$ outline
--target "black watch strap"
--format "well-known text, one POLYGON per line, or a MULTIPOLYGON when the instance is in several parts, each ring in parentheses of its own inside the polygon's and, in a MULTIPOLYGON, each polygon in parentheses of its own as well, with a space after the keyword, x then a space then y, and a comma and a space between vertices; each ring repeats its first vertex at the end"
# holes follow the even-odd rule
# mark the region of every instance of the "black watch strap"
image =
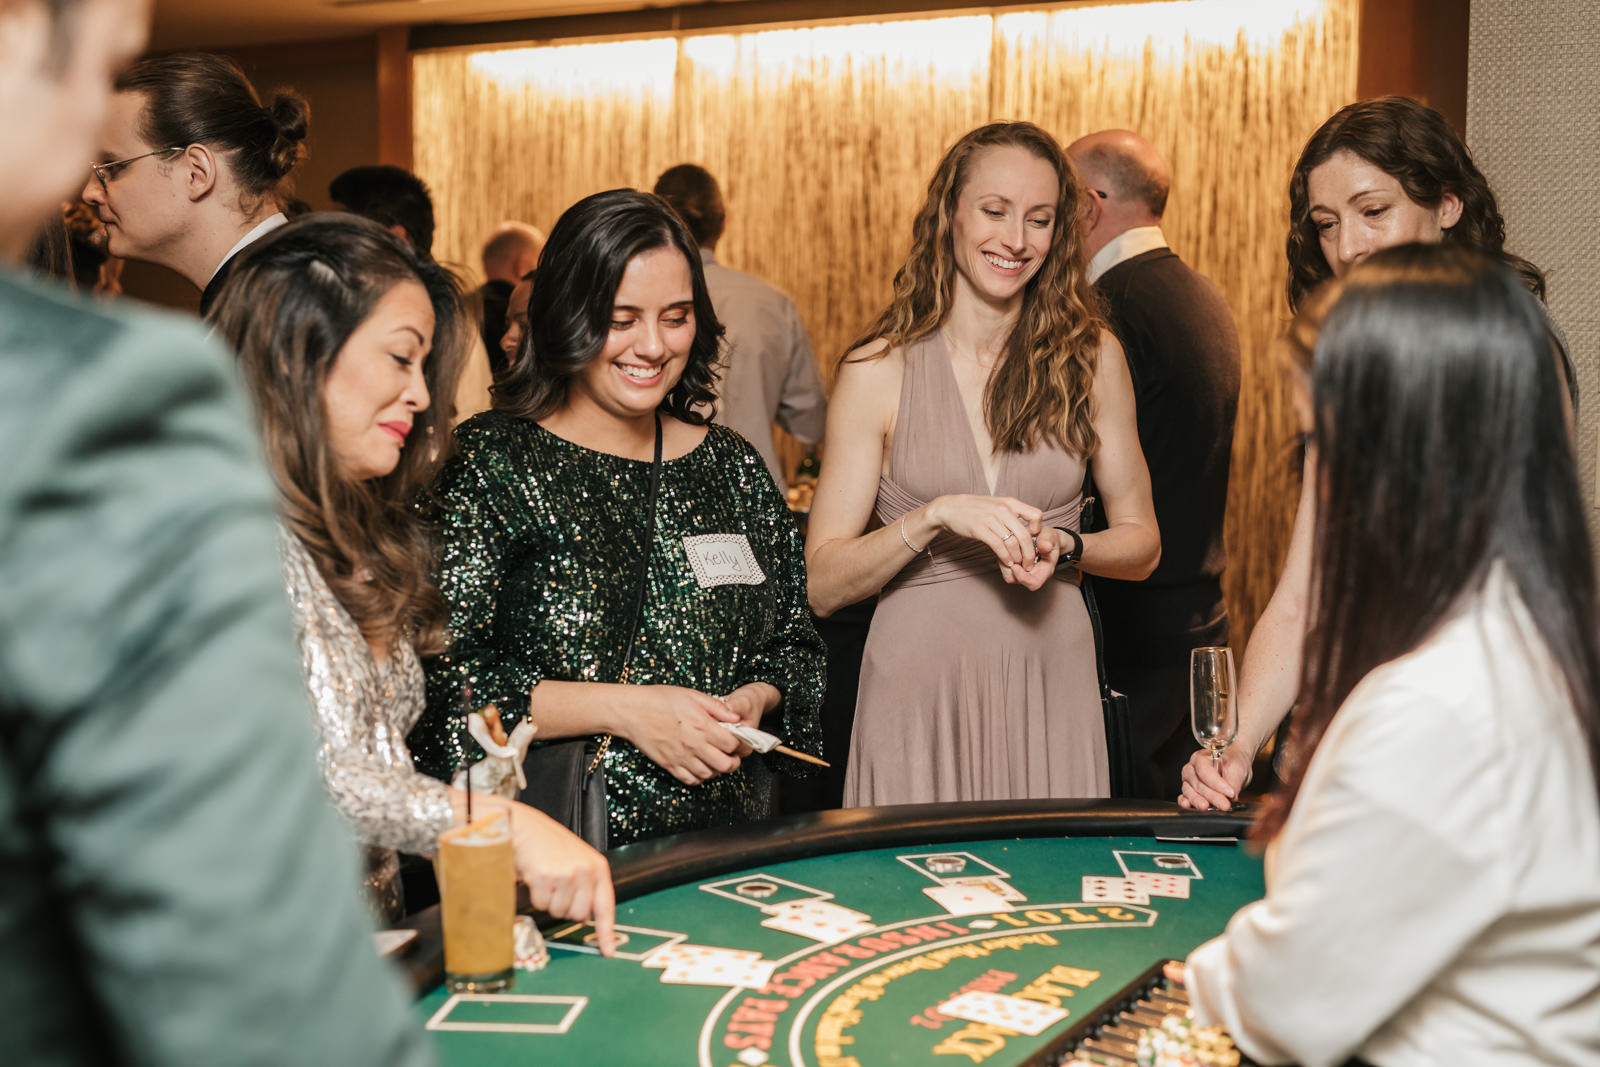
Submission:
POLYGON ((1083 551, 1083 539, 1078 532, 1069 528, 1058 526, 1054 528, 1064 534, 1071 540, 1072 546, 1070 550, 1062 552, 1058 558, 1058 565, 1075 565, 1080 562, 1083 551))

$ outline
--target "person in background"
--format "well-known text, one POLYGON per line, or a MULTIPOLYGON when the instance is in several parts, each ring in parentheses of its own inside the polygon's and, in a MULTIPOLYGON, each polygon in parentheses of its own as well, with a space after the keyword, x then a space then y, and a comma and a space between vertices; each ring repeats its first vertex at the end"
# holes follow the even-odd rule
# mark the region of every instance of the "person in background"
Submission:
MULTIPOLYGON (((487 281, 477 290, 482 312, 481 335, 488 354, 493 377, 497 380, 505 373, 510 361, 502 343, 507 333, 509 316, 508 307, 514 288, 534 270, 545 241, 544 234, 532 226, 517 221, 508 221, 499 225, 486 240, 481 252, 482 270, 487 281)), ((527 300, 523 300, 523 319, 527 300)))
POLYGON ((1301 662, 1302 686, 1288 779, 1257 820, 1256 837, 1267 842, 1267 895, 1237 912, 1223 934, 1189 955, 1185 977, 1197 1022, 1225 1025, 1243 1052, 1260 1062, 1329 1067, 1353 1057, 1379 1067, 1496 1063, 1589 1064, 1600 1062, 1600 647, 1594 560, 1565 411, 1567 389, 1541 306, 1507 263, 1462 245, 1411 245, 1375 254, 1302 303, 1289 339, 1300 366, 1297 406, 1309 438, 1312 618, 1301 662))
POLYGON ((530 271, 521 277, 510 293, 507 302, 506 327, 498 345, 508 371, 516 366, 519 356, 522 340, 528 329, 528 312, 536 271, 530 271))
POLYGON ((962 135, 940 160, 914 221, 910 255, 895 277, 894 297, 839 366, 828 424, 829 453, 811 512, 807 548, 812 606, 822 616, 882 590, 864 653, 845 795, 847 806, 1014 798, 1106 796, 1110 783, 1092 629, 1077 580, 1080 571, 1136 580, 1152 571, 1161 555, 1148 478, 1138 443, 1134 395, 1119 345, 1096 312, 1079 223, 1087 193, 1052 135, 1032 123, 992 123, 962 135), (1078 532, 1083 480, 1090 461, 1110 524, 1103 532, 1078 532))
POLYGON ((796 750, 816 753, 824 655, 806 606, 804 563, 797 529, 759 454, 738 433, 708 423, 719 330, 691 235, 676 214, 657 196, 622 188, 589 196, 566 211, 551 232, 533 286, 528 328, 512 375, 496 385, 495 408, 458 428, 459 449, 434 488, 441 528, 439 587, 451 609, 452 646, 428 665, 428 711, 410 739, 420 765, 443 778, 476 752, 457 711, 463 686, 503 709, 528 709, 536 740, 599 737, 611 846, 696 829, 740 824, 770 815, 772 771, 798 761, 783 755, 757 756, 726 724, 764 727, 796 750))
POLYGON ((199 313, 206 316, 225 282, 233 257, 252 241, 287 221, 278 204, 286 180, 304 155, 309 118, 307 103, 296 93, 281 90, 266 108, 238 66, 224 57, 201 53, 180 53, 141 60, 118 76, 110 112, 82 198, 96 210, 107 231, 107 251, 113 256, 153 263, 173 270, 201 290, 199 313))
POLYGON ((329 196, 341 208, 378 222, 408 242, 422 255, 431 257, 435 223, 434 207, 430 191, 424 182, 413 173, 396 165, 359 165, 343 171, 329 183, 329 196))
MULTIPOLYGON (((1505 225, 1491 188, 1461 140, 1439 112, 1406 97, 1388 96, 1348 105, 1325 121, 1306 143, 1289 182, 1290 226, 1287 242, 1289 306, 1297 309, 1319 282, 1344 276, 1351 268, 1379 250, 1407 242, 1442 243, 1478 250, 1507 264, 1541 300, 1544 292, 1543 274, 1532 263, 1504 249, 1505 225)), ((1197 809, 1228 808, 1249 780, 1253 760, 1296 701, 1310 581, 1312 477, 1304 480, 1283 573, 1249 640, 1239 677, 1239 735, 1216 768, 1205 751, 1195 751, 1184 768, 1180 805, 1197 809)), ((1547 318, 1571 391, 1568 417, 1576 406, 1575 375, 1558 328, 1547 318)))
MULTIPOLYGON (((335 177, 329 186, 329 197, 343 209, 377 222, 408 243, 421 256, 431 259, 435 220, 432 197, 426 184, 410 171, 391 165, 363 165, 348 169, 335 177)), ((489 391, 493 380, 488 351, 474 344, 467 354, 465 366, 455 392, 452 426, 490 407, 489 391)))
MULTIPOLYGON (((418 656, 443 650, 447 609, 431 580, 432 542, 413 504, 443 459, 433 442, 447 440, 449 399, 470 334, 454 277, 372 221, 346 215, 314 215, 270 235, 248 251, 220 299, 214 317, 219 337, 232 346, 254 397, 285 518, 280 540, 305 672, 322 740, 321 763, 329 791, 367 849, 366 885, 375 911, 391 921, 403 914, 397 851, 430 855, 440 832, 465 821, 466 794, 415 769, 404 738, 423 711, 423 675, 418 656)), ((608 942, 613 909, 605 859, 538 810, 511 804, 518 875, 529 887, 533 907, 559 917, 595 920, 603 942, 608 942)), ((481 811, 507 810, 508 801, 490 795, 475 800, 481 811)))
POLYGON ((1155 145, 1131 130, 1104 130, 1078 139, 1066 149, 1089 192, 1085 236, 1089 276, 1104 300, 1113 332, 1122 344, 1135 393, 1140 444, 1150 475, 1153 502, 1162 540, 1161 562, 1142 583, 1096 578, 1095 591, 1102 624, 1103 656, 1109 685, 1129 697, 1134 765, 1145 778, 1133 795, 1171 801, 1181 790, 1181 769, 1195 748, 1189 729, 1189 650, 1228 644, 1228 618, 1220 581, 1226 562, 1223 528, 1241 371, 1238 333, 1219 287, 1186 265, 1168 245, 1160 227, 1172 179, 1155 145))
POLYGON ((146 47, 149 0, 0 0, 0 323, 0 446, 9 462, 0 490, 0 842, 0 991, 9 1015, 0 1032, 0 1061, 44 1067, 114 1063, 273 1065, 291 1062, 419 1066, 433 1061, 407 992, 371 947, 371 926, 352 888, 360 868, 348 834, 322 788, 275 547, 275 500, 230 357, 190 321, 80 298, 16 269, 40 227, 79 183, 110 105, 112 76, 146 47))
POLYGON ((691 163, 668 168, 657 180, 653 192, 668 202, 688 226, 697 243, 713 305, 725 328, 717 420, 739 432, 758 449, 780 489, 787 489, 772 438, 773 422, 807 445, 819 444, 825 428, 827 403, 812 346, 797 308, 788 296, 762 279, 719 263, 714 252, 726 229, 726 211, 719 184, 707 170, 691 163))

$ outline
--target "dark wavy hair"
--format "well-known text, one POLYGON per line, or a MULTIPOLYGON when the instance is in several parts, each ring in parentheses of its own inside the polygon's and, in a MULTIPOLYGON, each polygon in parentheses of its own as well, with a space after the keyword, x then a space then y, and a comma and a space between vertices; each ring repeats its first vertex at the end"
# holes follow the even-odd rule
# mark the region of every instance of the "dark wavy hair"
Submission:
POLYGON ((1324 122, 1306 143, 1289 182, 1290 226, 1286 243, 1288 266, 1288 301, 1295 310, 1310 292, 1333 275, 1319 244, 1317 229, 1309 214, 1309 173, 1340 151, 1350 152, 1395 178, 1411 201, 1431 210, 1449 193, 1461 201, 1461 219, 1444 233, 1444 242, 1476 250, 1502 261, 1519 275, 1528 289, 1542 300, 1544 296, 1544 274, 1529 261, 1504 250, 1505 225, 1492 190, 1461 139, 1439 112, 1413 99, 1401 96, 1386 96, 1347 105, 1324 122))
POLYGON ((718 346, 724 329, 715 315, 697 246, 683 221, 661 197, 631 189, 616 189, 591 195, 570 207, 557 221, 539 259, 528 310, 529 322, 512 368, 491 390, 494 408, 522 418, 539 420, 561 408, 567 399, 572 378, 601 354, 610 332, 616 293, 627 265, 635 256, 658 249, 673 248, 683 255, 691 272, 695 333, 682 376, 660 405, 660 411, 691 424, 708 423, 714 406, 718 346))
POLYGON ((291 91, 277 91, 270 106, 264 107, 241 68, 229 58, 206 53, 180 53, 139 60, 115 79, 116 91, 142 93, 144 100, 139 136, 154 149, 202 144, 219 150, 241 191, 241 210, 248 218, 257 213, 268 195, 288 192, 287 178, 305 155, 310 111, 303 97, 291 91))
POLYGON ((1416 648, 1500 566, 1515 588, 1561 677, 1600 777, 1600 652, 1595 569, 1563 398, 1565 386, 1542 310, 1515 272, 1495 257, 1456 245, 1409 245, 1377 253, 1307 301, 1288 342, 1310 383, 1317 499, 1309 614, 1288 778, 1257 821, 1257 838, 1269 839, 1280 830, 1303 782, 1306 768, 1339 707, 1366 674, 1416 648))
POLYGON ((937 330, 949 312, 955 285, 952 219, 976 158, 985 149, 1000 146, 1019 147, 1052 165, 1060 184, 1051 243, 1042 266, 1025 286, 1021 312, 988 383, 984 399, 985 420, 996 451, 1026 451, 1044 438, 1087 458, 1099 447, 1093 424, 1092 395, 1102 328, 1098 299, 1088 279, 1081 227, 1086 208, 1084 187, 1055 137, 1029 122, 997 122, 971 131, 954 143, 937 166, 913 223, 911 252, 894 277, 892 300, 850 347, 855 349, 881 338, 889 343, 875 358, 937 330))
POLYGON ((411 505, 432 481, 450 445, 454 392, 472 331, 463 317, 460 282, 377 223, 351 214, 310 214, 280 227, 242 251, 211 315, 218 333, 235 350, 258 412, 267 458, 281 494, 286 525, 304 544, 333 592, 368 638, 410 639, 422 654, 443 651, 448 609, 431 579, 432 543, 425 524, 411 505), (411 446, 402 450, 397 469, 381 478, 355 482, 339 476, 327 428, 323 389, 339 351, 387 293, 407 280, 424 286, 433 307, 436 327, 423 374, 432 402, 414 418, 411 446))

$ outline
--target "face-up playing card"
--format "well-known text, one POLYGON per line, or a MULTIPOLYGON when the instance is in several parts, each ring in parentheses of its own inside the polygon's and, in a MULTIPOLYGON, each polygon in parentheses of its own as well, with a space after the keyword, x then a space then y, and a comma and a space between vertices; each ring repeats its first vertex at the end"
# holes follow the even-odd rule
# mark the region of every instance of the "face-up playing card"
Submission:
POLYGON ((821 942, 833 942, 869 931, 874 928, 870 918, 863 913, 822 901, 810 902, 796 902, 769 910, 769 917, 761 923, 763 927, 797 935, 821 942))
POLYGON ((744 962, 759 959, 760 953, 756 951, 703 946, 680 943, 663 947, 652 953, 643 960, 643 966, 662 969, 704 962, 744 962))
POLYGON ((662 983, 705 985, 751 988, 760 988, 768 983, 777 965, 776 961, 765 961, 758 958, 740 960, 730 959, 709 959, 678 964, 664 969, 661 978, 662 983))
POLYGON ((981 875, 977 876, 949 878, 945 881, 948 886, 976 886, 994 893, 1011 902, 1025 902, 1027 897, 1008 882, 1001 879, 981 875))
POLYGON ((923 892, 952 915, 965 915, 1014 910, 1013 905, 998 893, 978 885, 943 885, 923 888, 923 892))
POLYGON ((1149 904, 1149 895, 1141 886, 1127 878, 1117 878, 1097 876, 1083 876, 1082 881, 1082 899, 1086 902, 1101 902, 1137 904, 1149 904))
POLYGON ((1141 888, 1151 897, 1162 897, 1182 899, 1189 899, 1191 878, 1184 876, 1152 873, 1139 871, 1128 874, 1128 880, 1141 888))
POLYGON ((1066 1010, 1019 997, 983 992, 967 992, 938 1005, 937 1010, 945 1015, 973 1022, 986 1023, 1031 1036, 1036 1036, 1052 1025, 1066 1018, 1070 1013, 1066 1010))

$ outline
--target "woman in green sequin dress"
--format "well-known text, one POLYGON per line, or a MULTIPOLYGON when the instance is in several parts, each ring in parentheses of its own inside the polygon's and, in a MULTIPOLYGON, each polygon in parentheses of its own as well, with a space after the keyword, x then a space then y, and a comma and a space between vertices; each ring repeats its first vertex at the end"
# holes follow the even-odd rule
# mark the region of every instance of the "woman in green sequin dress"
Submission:
POLYGON ((614 734, 603 763, 608 796, 610 844, 757 819, 770 814, 771 771, 799 769, 785 756, 755 756, 722 722, 761 725, 798 750, 817 752, 825 654, 810 617, 799 534, 758 452, 735 432, 706 422, 720 333, 691 236, 662 200, 630 190, 615 190, 582 200, 558 220, 541 259, 519 362, 495 390, 495 407, 457 429, 458 451, 437 483, 441 548, 438 582, 451 607, 453 646, 428 667, 428 708, 410 739, 420 766, 442 777, 476 752, 459 719, 465 689, 475 705, 494 702, 507 714, 527 710, 542 740, 614 734), (663 459, 645 602, 626 682, 620 685, 625 642, 637 591, 658 415, 662 429, 663 459))

